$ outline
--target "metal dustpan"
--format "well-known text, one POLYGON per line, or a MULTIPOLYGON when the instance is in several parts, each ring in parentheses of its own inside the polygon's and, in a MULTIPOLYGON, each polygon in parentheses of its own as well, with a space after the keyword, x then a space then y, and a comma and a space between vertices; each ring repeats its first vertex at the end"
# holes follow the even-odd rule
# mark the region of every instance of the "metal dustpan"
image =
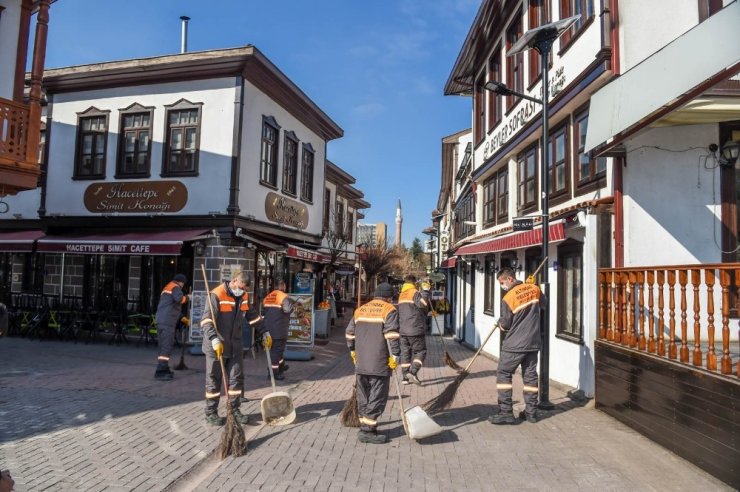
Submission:
POLYGON ((406 428, 408 436, 412 439, 416 440, 432 436, 438 434, 444 430, 441 426, 440 426, 419 406, 413 406, 404 412, 406 423, 406 428))
POLYGON ((277 391, 274 378, 269 350, 264 350, 267 356, 268 366, 273 392, 263 397, 261 401, 261 412, 263 420, 266 424, 275 425, 286 425, 292 423, 296 418, 296 412, 290 394, 284 391, 277 391))

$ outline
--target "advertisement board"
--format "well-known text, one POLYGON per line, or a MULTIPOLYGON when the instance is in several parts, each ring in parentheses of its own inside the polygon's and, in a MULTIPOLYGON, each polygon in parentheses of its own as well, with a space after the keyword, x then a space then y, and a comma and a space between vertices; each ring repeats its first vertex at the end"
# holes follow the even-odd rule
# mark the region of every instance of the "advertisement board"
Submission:
POLYGON ((190 341, 193 342, 201 342, 203 338, 203 334, 201 329, 200 324, 205 308, 206 303, 208 302, 207 297, 207 293, 204 291, 195 291, 191 293, 190 306, 190 341))
POLYGON ((287 343, 289 346, 302 347, 312 347, 314 344, 314 327, 313 296, 310 294, 289 294, 290 298, 295 301, 300 302, 305 306, 305 316, 302 320, 297 317, 295 312, 292 313, 290 318, 287 343))

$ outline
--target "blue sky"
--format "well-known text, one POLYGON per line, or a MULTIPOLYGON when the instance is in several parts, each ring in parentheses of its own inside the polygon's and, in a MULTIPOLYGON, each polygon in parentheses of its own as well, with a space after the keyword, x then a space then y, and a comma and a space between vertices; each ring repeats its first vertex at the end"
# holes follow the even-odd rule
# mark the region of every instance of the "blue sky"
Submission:
POLYGON ((471 111, 470 98, 443 95, 443 88, 481 0, 286 0, 282 1, 224 0, 129 0, 120 3, 109 0, 64 0, 52 4, 46 62, 47 68, 175 53, 180 50, 180 15, 190 16, 188 50, 192 51, 255 45, 346 131, 344 137, 328 144, 328 158, 357 178, 357 184, 373 207, 366 211, 366 222, 386 222, 393 231, 397 198, 402 200, 404 219, 403 242, 409 246, 415 236, 424 239, 421 229, 430 225, 431 211, 435 208, 439 190, 442 137, 470 126, 471 111))

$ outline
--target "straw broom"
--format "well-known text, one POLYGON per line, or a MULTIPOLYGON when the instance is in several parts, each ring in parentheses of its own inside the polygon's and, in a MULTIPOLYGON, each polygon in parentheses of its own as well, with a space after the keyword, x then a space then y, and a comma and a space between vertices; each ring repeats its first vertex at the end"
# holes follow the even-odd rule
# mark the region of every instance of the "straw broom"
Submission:
POLYGON ((358 403, 357 402, 357 387, 356 374, 351 397, 346 401, 340 413, 340 422, 343 427, 360 427, 358 403))
POLYGON ((447 387, 436 397, 423 404, 422 407, 428 414, 435 414, 449 407, 455 399, 458 389, 461 384, 469 374, 469 370, 472 365, 484 347, 499 325, 495 325, 483 342, 480 347, 471 360, 467 365, 447 387))
POLYGON ((442 347, 444 352, 443 363, 452 369, 456 370, 458 373, 464 369, 451 357, 446 348, 446 344, 444 340, 444 334, 438 323, 436 319, 436 312, 432 309, 432 316, 434 320, 435 325, 440 335, 440 339, 442 343, 442 347))
MULTIPOLYGON (((227 417, 224 431, 222 434, 218 450, 221 460, 231 455, 235 457, 246 455, 246 439, 244 431, 241 425, 236 421, 229 397, 228 383, 226 378, 223 357, 218 358, 222 374, 222 381, 225 389, 227 417)), ((206 288, 208 302, 212 317, 214 328, 218 337, 223 340, 216 323, 216 313, 213 306, 204 265, 201 265, 202 273, 206 288)))
MULTIPOLYGON (((179 363, 175 366, 174 370, 187 370, 188 368, 185 363, 184 357, 185 353, 186 345, 186 339, 187 335, 185 330, 189 325, 189 320, 187 324, 182 323, 182 318, 188 319, 187 317, 181 317, 180 323, 183 324, 181 341, 181 355, 179 363)), ((192 291, 192 287, 190 287, 188 295, 188 306, 191 301, 192 291)), ((186 309, 188 312, 189 314, 189 309, 186 309)))

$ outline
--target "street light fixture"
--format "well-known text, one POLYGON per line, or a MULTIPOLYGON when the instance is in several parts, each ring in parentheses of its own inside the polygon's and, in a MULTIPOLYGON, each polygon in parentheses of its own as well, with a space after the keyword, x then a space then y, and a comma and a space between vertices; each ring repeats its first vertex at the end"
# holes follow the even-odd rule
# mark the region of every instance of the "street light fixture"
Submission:
MULTIPOLYGON (((554 42, 559 36, 573 25, 581 17, 578 15, 540 26, 525 33, 507 52, 507 56, 512 56, 531 49, 536 49, 541 55, 542 98, 538 99, 515 91, 497 81, 490 81, 485 84, 486 89, 501 95, 513 95, 542 105, 542 141, 541 182, 542 236, 542 258, 548 258, 549 240, 549 184, 548 175, 549 153, 549 106, 548 101, 549 91, 548 68, 549 62, 548 58, 554 42)), ((540 362, 539 387, 539 407, 543 409, 551 409, 555 407, 549 400, 549 335, 550 331, 549 300, 549 267, 545 266, 542 271, 542 280, 545 295, 548 300, 541 319, 542 347, 540 362)))

